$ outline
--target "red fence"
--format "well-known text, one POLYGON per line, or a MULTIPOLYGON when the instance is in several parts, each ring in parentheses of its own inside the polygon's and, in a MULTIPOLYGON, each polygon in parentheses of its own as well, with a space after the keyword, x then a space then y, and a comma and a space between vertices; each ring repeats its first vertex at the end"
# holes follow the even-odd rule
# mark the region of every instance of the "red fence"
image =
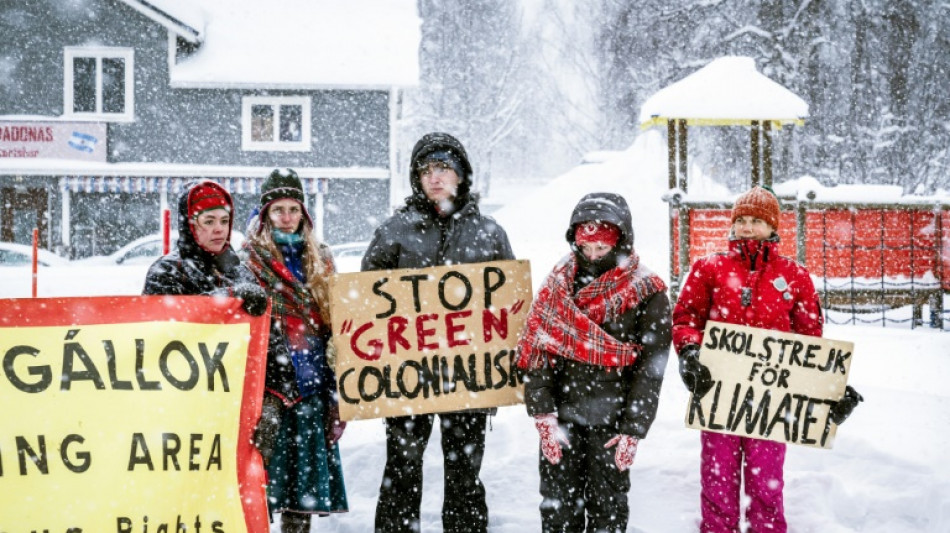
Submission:
MULTIPOLYGON (((813 276, 826 308, 849 309, 853 313, 868 313, 912 304, 914 324, 919 323, 923 305, 931 305, 931 324, 937 326, 937 318, 943 311, 943 291, 950 291, 950 229, 950 206, 918 204, 854 204, 784 201, 780 224, 781 252, 805 264, 813 276)), ((681 272, 699 257, 724 250, 730 227, 730 209, 721 204, 706 202, 684 202, 672 210, 672 279, 678 280, 681 272), (680 228, 687 233, 687 254, 680 256, 680 228), (687 215, 681 221, 680 209, 687 215)))

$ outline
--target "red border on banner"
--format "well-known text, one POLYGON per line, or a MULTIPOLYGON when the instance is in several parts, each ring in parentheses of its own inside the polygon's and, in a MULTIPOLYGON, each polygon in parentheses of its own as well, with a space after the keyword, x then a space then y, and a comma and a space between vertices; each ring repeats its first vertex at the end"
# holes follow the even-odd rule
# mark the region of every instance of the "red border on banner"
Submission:
POLYGON ((251 336, 248 347, 236 456, 238 483, 247 530, 252 533, 267 533, 269 529, 265 491, 266 478, 261 456, 252 442, 253 432, 261 415, 270 319, 270 311, 259 317, 253 317, 244 312, 239 299, 201 296, 107 296, 103 297, 0 299, 0 327, 41 327, 115 324, 145 322, 183 322, 205 324, 228 324, 249 323, 251 336))

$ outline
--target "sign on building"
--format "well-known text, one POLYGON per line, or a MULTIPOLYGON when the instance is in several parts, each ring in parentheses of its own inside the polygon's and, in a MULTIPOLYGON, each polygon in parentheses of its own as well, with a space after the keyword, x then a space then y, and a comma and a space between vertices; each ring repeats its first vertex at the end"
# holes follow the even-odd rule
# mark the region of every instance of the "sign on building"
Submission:
POLYGON ((106 124, 91 122, 44 122, 22 121, 0 121, 0 159, 35 158, 79 160, 97 162, 105 162, 107 149, 106 136, 106 124))
POLYGON ((853 352, 853 343, 710 321, 706 325, 699 360, 710 369, 714 387, 699 400, 691 396, 686 418, 686 427, 715 432, 822 448, 831 448, 838 427, 829 419, 829 408, 844 395, 853 352))
POLYGON ((523 401, 522 383, 515 366, 515 349, 531 303, 532 293, 529 262, 518 260, 415 269, 376 271, 336 275, 331 286, 331 313, 333 317, 333 339, 337 352, 336 371, 341 419, 352 420, 511 405, 523 401))

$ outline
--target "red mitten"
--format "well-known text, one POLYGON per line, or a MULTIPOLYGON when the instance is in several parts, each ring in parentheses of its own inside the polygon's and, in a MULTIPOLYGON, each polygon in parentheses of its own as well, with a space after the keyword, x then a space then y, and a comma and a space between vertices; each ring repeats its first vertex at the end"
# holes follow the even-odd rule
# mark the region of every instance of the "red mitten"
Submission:
POLYGON ((555 414, 551 413, 535 415, 535 424, 540 437, 540 444, 542 453, 549 463, 555 465, 559 463, 562 457, 561 443, 569 447, 567 439, 563 432, 560 428, 555 414))
POLYGON ((334 404, 329 410, 328 422, 327 426, 329 440, 331 445, 339 441, 343 434, 347 423, 340 419, 338 406, 334 404))
POLYGON ((604 447, 605 449, 616 445, 617 447, 615 454, 615 464, 620 471, 625 471, 633 465, 639 440, 629 435, 619 434, 606 443, 604 447))

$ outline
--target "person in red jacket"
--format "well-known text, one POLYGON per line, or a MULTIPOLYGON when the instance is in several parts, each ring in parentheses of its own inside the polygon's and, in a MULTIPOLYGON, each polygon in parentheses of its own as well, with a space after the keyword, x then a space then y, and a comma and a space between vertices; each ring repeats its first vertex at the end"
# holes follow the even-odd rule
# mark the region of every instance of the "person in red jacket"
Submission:
MULTIPOLYGON (((732 222, 728 251, 703 257, 694 263, 684 284, 673 312, 673 342, 680 360, 680 375, 693 396, 703 397, 713 386, 710 372, 698 359, 704 329, 708 320, 813 336, 822 336, 823 318, 817 292, 807 270, 796 262, 779 254, 779 238, 777 233, 780 217, 779 201, 768 188, 754 187, 736 199, 731 218, 732 222)), ((739 532, 740 512, 739 492, 743 479, 749 501, 747 516, 751 531, 784 533, 787 529, 783 500, 785 443, 702 431, 701 436, 701 532, 739 532)), ((831 419, 838 424, 843 422, 862 398, 852 387, 848 386, 845 395, 831 410, 831 419)))

